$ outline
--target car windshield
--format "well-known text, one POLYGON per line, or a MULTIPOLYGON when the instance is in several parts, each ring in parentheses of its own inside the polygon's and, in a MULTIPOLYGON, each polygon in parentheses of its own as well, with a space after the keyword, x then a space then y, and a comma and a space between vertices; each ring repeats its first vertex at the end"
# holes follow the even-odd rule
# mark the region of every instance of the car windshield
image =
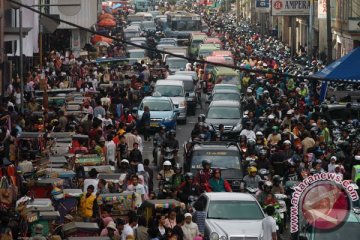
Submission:
POLYGON ((169 85, 158 85, 156 88, 156 92, 158 92, 162 95, 160 96, 169 97, 182 97, 184 96, 183 89, 181 86, 169 85))
POLYGON ((156 26, 154 22, 150 21, 148 22, 142 22, 142 27, 145 29, 150 29, 148 28, 152 29, 156 28, 156 26))
POLYGON ((152 111, 172 111, 172 107, 170 102, 168 101, 143 101, 143 102, 140 107, 140 110, 143 110, 145 106, 148 106, 151 112, 152 111))
POLYGON ((240 201, 234 200, 236 201, 210 201, 208 211, 207 218, 212 219, 219 219, 240 220, 263 220, 264 216, 259 206, 256 201, 240 201))
POLYGON ((195 170, 196 169, 201 169, 202 167, 202 162, 205 158, 206 159, 210 161, 213 168, 228 169, 240 169, 240 159, 239 154, 237 151, 233 151, 211 150, 198 150, 193 153, 191 168, 195 170), (226 161, 224 161, 224 158, 226 158, 226 161))
POLYGON ((212 100, 226 100, 239 101, 240 103, 241 98, 240 100, 240 95, 236 93, 215 93, 213 96, 212 100))
POLYGON ((130 52, 129 54, 129 58, 143 58, 145 57, 145 53, 144 51, 141 51, 137 52, 130 52))
POLYGON ((235 85, 239 84, 239 80, 238 76, 220 76, 219 79, 221 79, 221 83, 226 84, 235 84, 235 85))
POLYGON ((227 107, 223 106, 221 107, 210 107, 207 113, 207 114, 206 118, 213 119, 240 119, 241 116, 240 109, 236 107, 227 107))
POLYGON ((233 85, 215 85, 214 89, 213 90, 213 91, 218 90, 230 90, 237 89, 237 87, 233 85))
POLYGON ((187 60, 183 59, 176 59, 168 58, 166 61, 166 63, 169 67, 171 70, 172 68, 179 69, 185 69, 186 65, 188 62, 187 60))

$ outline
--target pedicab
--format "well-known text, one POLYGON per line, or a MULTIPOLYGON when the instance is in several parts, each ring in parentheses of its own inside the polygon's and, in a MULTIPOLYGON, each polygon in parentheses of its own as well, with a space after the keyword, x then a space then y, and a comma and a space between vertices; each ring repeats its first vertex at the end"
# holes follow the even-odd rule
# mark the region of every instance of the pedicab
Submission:
POLYGON ((98 236, 99 228, 98 224, 97 223, 89 222, 69 222, 71 223, 64 224, 62 228, 63 233, 67 240, 70 237, 87 237, 98 236))
POLYGON ((96 154, 76 154, 75 158, 75 163, 81 166, 97 166, 101 165, 105 162, 105 158, 96 154))
POLYGON ((22 217, 20 222, 21 228, 21 234, 25 236, 30 231, 34 236, 34 229, 35 225, 40 224, 44 227, 43 232, 46 236, 51 233, 51 226, 53 221, 57 221, 60 217, 59 211, 58 213, 51 204, 51 199, 41 198, 35 199, 29 202, 21 208, 18 208, 21 217, 22 217))
POLYGON ((110 165, 102 165, 98 166, 86 166, 85 165, 84 170, 87 176, 89 172, 93 169, 94 169, 98 172, 96 173, 108 173, 110 174, 115 172, 115 167, 110 165))
POLYGON ((125 191, 126 192, 118 193, 100 194, 97 200, 100 207, 100 211, 106 207, 107 206, 112 206, 111 211, 111 216, 115 218, 117 217, 122 218, 126 218, 128 212, 135 209, 135 199, 136 197, 134 193, 125 191))
POLYGON ((99 173, 97 177, 97 179, 102 179, 106 180, 107 183, 114 184, 119 184, 117 185, 122 186, 126 178, 127 174, 125 173, 99 173))
POLYGON ((146 220, 148 226, 152 225, 150 224, 156 217, 156 215, 165 211, 169 211, 171 209, 177 209, 175 208, 181 209, 185 209, 185 204, 179 201, 172 199, 163 199, 159 200, 147 200, 142 203, 138 210, 138 215, 140 216, 144 216, 146 220))
POLYGON ((63 168, 67 167, 68 163, 68 162, 65 156, 50 156, 49 159, 49 164, 46 165, 50 168, 63 168))
POLYGON ((43 133, 37 132, 21 132, 17 139, 18 153, 18 159, 21 160, 34 160, 38 157, 39 157, 42 152, 44 145, 43 133))
POLYGON ((70 150, 69 148, 69 153, 78 154, 85 154, 88 152, 89 146, 89 137, 88 135, 76 134, 72 136, 71 145, 70 150))
POLYGON ((79 200, 83 192, 81 189, 63 189, 63 197, 54 200, 54 204, 55 208, 59 213, 60 214, 59 223, 64 223, 65 217, 65 216, 69 214, 71 215, 75 213, 76 213, 79 200))
POLYGON ((50 196, 52 190, 54 185, 62 185, 64 181, 62 180, 64 179, 56 178, 46 178, 42 179, 39 179, 33 182, 29 182, 28 185, 29 191, 32 192, 33 196, 37 198, 46 198, 50 196))
POLYGON ((75 183, 76 181, 75 176, 76 178, 76 174, 74 171, 64 168, 49 168, 49 167, 45 169, 47 175, 53 177, 59 178, 63 180, 63 185, 65 188, 74 187, 75 187, 75 183))

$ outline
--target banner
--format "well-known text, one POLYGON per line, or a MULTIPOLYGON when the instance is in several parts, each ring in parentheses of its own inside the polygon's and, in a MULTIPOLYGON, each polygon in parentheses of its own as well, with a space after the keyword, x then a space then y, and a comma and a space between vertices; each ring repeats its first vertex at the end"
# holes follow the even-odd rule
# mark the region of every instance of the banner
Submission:
POLYGON ((255 8, 256 12, 270 12, 270 0, 256 0, 255 3, 255 8))
POLYGON ((272 8, 271 6, 272 12, 272 16, 306 16, 310 14, 310 1, 308 0, 274 0, 272 3, 272 8))
POLYGON ((326 15, 327 8, 326 7, 326 0, 318 0, 318 19, 326 19, 327 16, 326 15))

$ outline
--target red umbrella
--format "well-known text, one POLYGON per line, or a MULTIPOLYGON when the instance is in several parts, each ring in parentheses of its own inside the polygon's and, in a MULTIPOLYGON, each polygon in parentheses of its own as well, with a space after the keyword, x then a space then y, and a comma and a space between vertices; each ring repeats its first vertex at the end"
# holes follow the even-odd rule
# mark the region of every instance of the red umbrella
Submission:
POLYGON ((106 18, 104 19, 103 19, 98 22, 98 26, 103 27, 115 27, 116 25, 116 21, 112 19, 106 18))
POLYGON ((114 41, 110 38, 105 37, 98 35, 93 35, 91 39, 92 44, 95 44, 99 42, 105 42, 110 44, 114 41))
POLYGON ((112 14, 108 13, 106 13, 99 15, 98 18, 99 21, 103 19, 108 19, 106 18, 110 19, 115 20, 114 16, 112 14))

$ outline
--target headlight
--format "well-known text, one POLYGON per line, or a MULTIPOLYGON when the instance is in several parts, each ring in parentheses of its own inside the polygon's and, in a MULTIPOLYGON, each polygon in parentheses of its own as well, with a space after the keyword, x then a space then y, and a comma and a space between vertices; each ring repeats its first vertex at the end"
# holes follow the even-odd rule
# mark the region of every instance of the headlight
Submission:
POLYGON ((181 102, 179 103, 179 107, 186 107, 186 101, 181 102))
POLYGON ((233 131, 240 131, 242 129, 242 125, 243 124, 239 123, 233 128, 233 131))
POLYGON ((232 182, 232 185, 236 186, 240 186, 240 181, 236 180, 232 182))
POLYGON ((163 120, 166 121, 172 121, 174 119, 171 117, 167 117, 163 120))
POLYGON ((227 237, 226 236, 222 236, 221 235, 220 240, 227 240, 227 237))
POLYGON ((219 234, 215 233, 217 232, 212 232, 210 235, 210 240, 219 240, 219 234))

